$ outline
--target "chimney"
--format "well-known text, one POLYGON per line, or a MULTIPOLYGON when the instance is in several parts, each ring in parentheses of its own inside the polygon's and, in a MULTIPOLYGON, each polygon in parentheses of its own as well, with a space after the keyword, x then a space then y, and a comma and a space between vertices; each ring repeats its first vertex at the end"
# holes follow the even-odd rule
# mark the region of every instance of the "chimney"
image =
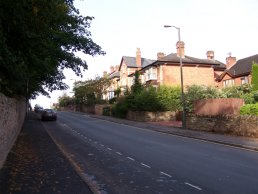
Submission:
POLYGON ((115 69, 116 72, 119 71, 119 65, 117 65, 116 64, 115 69))
POLYGON ((226 65, 227 69, 228 69, 233 66, 236 62, 236 57, 232 57, 230 52, 229 55, 226 59, 226 65))
POLYGON ((103 73, 103 77, 107 77, 107 71, 104 71, 103 73))
POLYGON ((177 56, 179 57, 180 55, 183 59, 185 55, 185 53, 184 49, 185 43, 182 41, 180 41, 179 43, 179 40, 176 44, 177 52, 177 56))
POLYGON ((214 51, 207 51, 206 53, 207 59, 212 60, 214 60, 214 51))
POLYGON ((159 60, 163 58, 164 56, 165 58, 165 54, 162 52, 158 52, 157 55, 157 60, 159 60))
POLYGON ((137 48, 136 55, 136 63, 137 67, 141 67, 142 66, 141 61, 141 53, 140 48, 137 48))
POLYGON ((115 69, 114 66, 110 66, 110 73, 113 73, 115 69))

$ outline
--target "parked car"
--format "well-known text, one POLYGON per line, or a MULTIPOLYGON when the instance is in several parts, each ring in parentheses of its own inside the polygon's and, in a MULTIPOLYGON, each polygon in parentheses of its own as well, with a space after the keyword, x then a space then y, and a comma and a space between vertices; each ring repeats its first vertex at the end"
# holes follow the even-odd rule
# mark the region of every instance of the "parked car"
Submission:
POLYGON ((43 111, 44 110, 43 107, 40 106, 36 104, 34 108, 34 111, 37 113, 39 113, 43 111))
POLYGON ((57 113, 52 109, 44 109, 41 114, 41 120, 43 121, 47 120, 51 120, 56 121, 57 119, 57 113))

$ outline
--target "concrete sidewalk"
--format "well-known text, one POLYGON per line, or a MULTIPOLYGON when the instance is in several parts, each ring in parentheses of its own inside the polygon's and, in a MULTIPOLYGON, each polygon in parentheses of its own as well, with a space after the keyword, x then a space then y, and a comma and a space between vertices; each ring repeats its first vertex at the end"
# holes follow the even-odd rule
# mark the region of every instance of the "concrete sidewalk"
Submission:
POLYGON ((8 156, 6 161, 3 167, 0 171, 0 194, 33 194, 37 193, 46 194, 54 193, 59 194, 69 194, 73 193, 80 194, 85 194, 92 193, 87 185, 76 172, 69 162, 61 152, 48 134, 35 113, 31 112, 26 119, 22 130, 11 151, 8 156))
POLYGON ((179 124, 178 123, 168 122, 139 122, 107 116, 95 115, 90 114, 89 116, 100 119, 107 120, 113 122, 129 125, 141 128, 148 129, 164 133, 181 136, 185 137, 194 138, 200 140, 227 145, 230 146, 258 151, 258 138, 251 138, 221 134, 217 134, 209 132, 200 131, 196 131, 192 130, 179 128, 179 124), (177 127, 172 127, 174 123, 177 127))

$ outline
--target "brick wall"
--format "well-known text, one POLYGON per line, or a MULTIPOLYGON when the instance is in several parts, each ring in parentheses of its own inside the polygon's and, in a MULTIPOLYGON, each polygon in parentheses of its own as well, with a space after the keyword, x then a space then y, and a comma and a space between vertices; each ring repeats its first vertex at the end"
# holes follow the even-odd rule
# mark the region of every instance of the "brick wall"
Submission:
POLYGON ((239 115, 240 109, 244 104, 244 100, 240 98, 220 98, 216 99, 203 99, 194 101, 193 106, 194 110, 194 114, 199 115, 213 116, 220 115, 228 115, 230 114, 239 115))
POLYGON ((0 168, 1 168, 6 158, 8 153, 13 145, 22 127, 26 113, 26 106, 25 99, 21 100, 11 99, 13 98, 8 98, 2 94, 0 92, 0 168))
POLYGON ((235 115, 213 116, 206 116, 188 115, 187 120, 187 128, 189 129, 202 131, 206 131, 224 134, 228 134, 240 136, 251 137, 258 137, 258 116, 235 115))
MULTIPOLYGON (((214 76, 214 72, 213 68, 209 67, 199 67, 195 66, 195 67, 184 66, 183 69, 183 74, 184 86, 196 84, 198 85, 213 86, 215 85, 214 76)), ((169 66, 169 65, 163 67, 163 83, 167 85, 181 85, 180 68, 179 66, 169 66)))

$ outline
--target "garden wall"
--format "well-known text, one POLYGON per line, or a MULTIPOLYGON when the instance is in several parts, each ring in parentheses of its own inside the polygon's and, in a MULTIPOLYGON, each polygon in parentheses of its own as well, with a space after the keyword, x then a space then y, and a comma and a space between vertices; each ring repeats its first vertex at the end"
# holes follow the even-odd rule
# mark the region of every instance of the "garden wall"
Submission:
POLYGON ((258 116, 248 115, 240 115, 208 116, 188 115, 187 120, 187 127, 188 129, 213 132, 224 134, 228 134, 240 136, 250 137, 254 137, 258 138, 258 116))
POLYGON ((0 93, 0 168, 2 167, 6 158, 16 139, 21 129, 25 118, 26 112, 26 104, 25 99, 19 100, 14 99, 6 97, 6 96, 0 93))
POLYGON ((156 112, 138 111, 128 111, 126 118, 126 119, 131 120, 137 121, 148 122, 153 121, 151 122, 158 121, 175 121, 176 119, 176 113, 171 111, 160 112, 156 112))
POLYGON ((239 98, 220 98, 218 99, 206 99, 198 100, 194 101, 193 106, 194 110, 194 114, 199 115, 215 116, 218 115, 239 115, 240 108, 244 105, 244 100, 239 98))

